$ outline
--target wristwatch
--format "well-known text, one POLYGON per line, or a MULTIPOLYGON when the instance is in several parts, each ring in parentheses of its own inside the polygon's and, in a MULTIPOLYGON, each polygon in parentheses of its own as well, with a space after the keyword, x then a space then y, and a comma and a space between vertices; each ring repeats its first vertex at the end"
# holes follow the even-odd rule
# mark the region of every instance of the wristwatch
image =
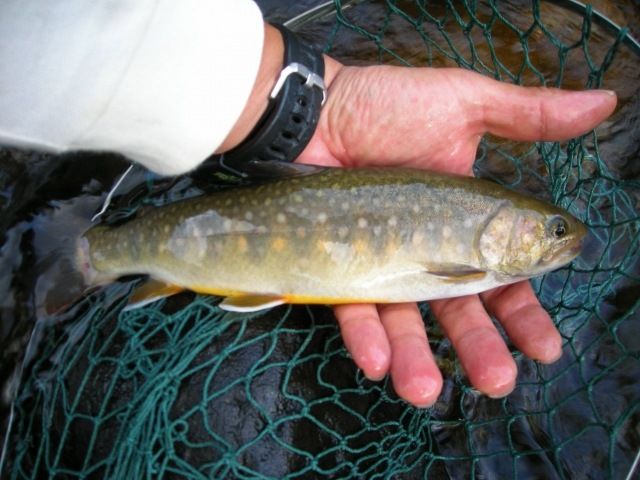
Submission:
POLYGON ((282 26, 274 25, 282 34, 284 45, 284 66, 269 96, 269 101, 267 109, 247 138, 239 145, 219 157, 219 165, 227 171, 245 178, 254 175, 257 171, 261 177, 265 170, 263 162, 292 162, 304 149, 313 135, 319 119, 321 107, 326 102, 327 90, 323 80, 324 72, 324 60, 322 54, 304 42, 292 32, 282 26))

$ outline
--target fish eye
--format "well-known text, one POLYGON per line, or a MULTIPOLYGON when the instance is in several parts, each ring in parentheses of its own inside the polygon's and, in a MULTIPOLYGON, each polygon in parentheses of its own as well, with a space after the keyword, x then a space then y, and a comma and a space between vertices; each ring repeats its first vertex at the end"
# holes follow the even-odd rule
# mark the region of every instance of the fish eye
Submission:
POLYGON ((568 224, 563 218, 559 217, 555 217, 548 223, 548 232, 556 239, 560 239, 567 235, 568 229, 568 224))

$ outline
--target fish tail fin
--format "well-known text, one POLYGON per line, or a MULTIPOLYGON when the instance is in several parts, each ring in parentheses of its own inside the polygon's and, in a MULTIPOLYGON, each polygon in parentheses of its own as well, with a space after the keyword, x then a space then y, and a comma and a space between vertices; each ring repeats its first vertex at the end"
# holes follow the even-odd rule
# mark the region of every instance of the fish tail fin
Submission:
POLYGON ((91 227, 90 216, 83 206, 66 205, 56 210, 42 219, 37 234, 37 258, 35 268, 37 277, 34 294, 37 312, 46 315, 57 313, 79 300, 88 290, 103 282, 99 281, 89 262, 89 243, 83 234, 91 227))
POLYGON ((36 287, 36 302, 38 310, 48 314, 53 314, 59 312, 79 299, 88 288, 89 284, 82 272, 78 267, 77 248, 75 245, 67 249, 59 249, 57 258, 49 259, 38 265, 42 272, 38 276, 36 287))

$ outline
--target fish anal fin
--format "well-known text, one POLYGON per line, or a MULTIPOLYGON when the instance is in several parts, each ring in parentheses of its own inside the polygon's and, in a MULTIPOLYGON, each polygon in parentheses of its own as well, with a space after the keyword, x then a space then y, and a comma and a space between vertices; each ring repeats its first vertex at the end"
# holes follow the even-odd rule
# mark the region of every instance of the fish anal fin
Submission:
POLYGON ((185 290, 185 288, 180 286, 175 285, 152 279, 150 279, 135 289, 129 300, 129 302, 125 310, 130 310, 142 307, 148 304, 156 301, 179 293, 185 290))
POLYGON ((278 306, 286 303, 285 299, 281 297, 273 295, 247 294, 240 294, 226 297, 219 305, 220 308, 227 311, 242 312, 254 312, 278 306))

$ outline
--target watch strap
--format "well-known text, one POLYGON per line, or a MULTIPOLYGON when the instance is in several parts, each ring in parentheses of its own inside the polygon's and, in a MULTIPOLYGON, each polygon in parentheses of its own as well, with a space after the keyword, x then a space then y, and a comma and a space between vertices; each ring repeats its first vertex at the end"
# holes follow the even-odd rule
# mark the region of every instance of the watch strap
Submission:
POLYGON ((284 67, 270 95, 267 109, 245 141, 233 149, 221 155, 219 162, 222 167, 235 174, 246 177, 250 175, 253 166, 256 162, 271 161, 291 162, 303 151, 313 135, 319 119, 321 107, 326 99, 326 88, 323 81, 324 71, 324 60, 321 53, 302 41, 293 33, 283 26, 275 26, 281 32, 284 44, 284 67))

